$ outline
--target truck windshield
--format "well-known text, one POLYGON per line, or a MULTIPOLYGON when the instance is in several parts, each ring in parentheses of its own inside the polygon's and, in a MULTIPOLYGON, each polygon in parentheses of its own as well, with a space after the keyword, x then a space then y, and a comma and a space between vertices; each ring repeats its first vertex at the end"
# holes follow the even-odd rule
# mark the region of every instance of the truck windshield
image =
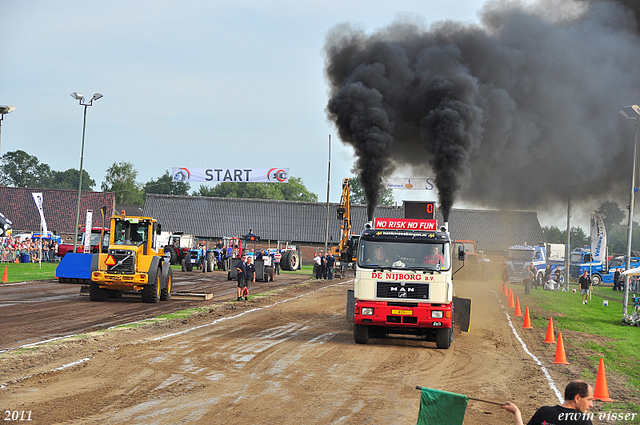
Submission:
POLYGON ((508 255, 508 260, 525 261, 529 262, 533 260, 534 256, 534 251, 532 250, 509 250, 508 255))
POLYGON ((448 270, 450 267, 451 259, 448 247, 449 243, 423 243, 395 241, 393 242, 361 239, 358 251, 358 266, 364 268, 370 268, 422 270, 448 270))

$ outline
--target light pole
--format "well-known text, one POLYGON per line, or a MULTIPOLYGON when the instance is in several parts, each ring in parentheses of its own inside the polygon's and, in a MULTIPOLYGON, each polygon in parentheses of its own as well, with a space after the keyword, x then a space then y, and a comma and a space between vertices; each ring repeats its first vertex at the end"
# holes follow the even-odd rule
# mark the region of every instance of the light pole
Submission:
MULTIPOLYGON (((620 110, 619 113, 629 120, 635 120, 635 133, 634 150, 632 176, 632 182, 630 194, 628 228, 627 243, 626 264, 625 268, 629 271, 630 265, 632 234, 632 228, 634 209, 634 201, 636 182, 637 156, 638 151, 639 133, 640 105, 630 105, 620 110)), ((630 276, 626 274, 624 285, 623 308, 623 313, 626 317, 628 309, 629 283, 630 276)))
POLYGON ((84 107, 84 114, 82 136, 81 154, 80 158, 79 181, 76 218, 75 222, 74 237, 74 247, 73 251, 75 254, 77 245, 80 205, 82 182, 83 161, 83 157, 85 138, 87 107, 92 105, 93 101, 101 98, 104 96, 99 93, 95 93, 89 101, 85 103, 85 99, 82 94, 74 92, 71 95, 74 99, 78 100, 80 105, 84 107))
MULTIPOLYGON (((9 105, 0 105, 0 143, 1 141, 1 128, 2 122, 4 118, 4 115, 8 114, 16 110, 16 107, 9 105)), ((1 150, 0 148, 0 152, 1 154, 1 150)), ((1 148, 1 143, 0 146, 1 148)))
POLYGON ((331 135, 329 135, 329 150, 328 173, 327 189, 326 212, 326 217, 325 240, 325 257, 329 253, 328 248, 328 244, 329 222, 329 204, 330 188, 331 166, 331 135))

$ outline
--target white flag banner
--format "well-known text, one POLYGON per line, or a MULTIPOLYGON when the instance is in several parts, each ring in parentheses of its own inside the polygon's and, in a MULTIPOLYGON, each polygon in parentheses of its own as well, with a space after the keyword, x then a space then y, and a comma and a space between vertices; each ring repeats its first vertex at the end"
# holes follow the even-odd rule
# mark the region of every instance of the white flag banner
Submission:
POLYGON ((42 193, 32 193, 32 196, 37 207, 41 218, 41 224, 43 232, 43 234, 47 234, 48 230, 47 231, 47 226, 43 211, 43 197, 42 193))
POLYGON ((593 261, 597 262, 601 261, 606 265, 607 255, 606 251, 607 241, 607 237, 605 225, 601 215, 599 214, 591 214, 591 224, 590 228, 591 240, 591 252, 593 261))
POLYGON ((173 182, 210 182, 214 183, 227 182, 240 182, 244 183, 251 182, 288 183, 289 168, 267 168, 263 169, 245 168, 194 168, 172 167, 173 182))
POLYGON ((85 228, 84 237, 84 253, 91 253, 91 247, 92 225, 92 217, 93 211, 89 209, 86 212, 85 228))
POLYGON ((432 190, 436 187, 433 178, 389 178, 384 181, 385 188, 390 189, 415 190, 432 190))

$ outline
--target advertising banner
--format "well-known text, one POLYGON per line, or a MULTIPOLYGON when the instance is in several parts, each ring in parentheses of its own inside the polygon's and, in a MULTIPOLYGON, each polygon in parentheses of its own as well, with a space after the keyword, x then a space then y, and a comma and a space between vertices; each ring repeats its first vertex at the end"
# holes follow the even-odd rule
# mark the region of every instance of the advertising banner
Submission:
POLYGON ((227 182, 240 182, 245 183, 249 182, 284 183, 288 183, 289 168, 267 168, 263 169, 247 168, 194 168, 172 167, 173 182, 210 182, 214 183, 227 182))
POLYGON ((85 230, 84 241, 84 253, 91 253, 91 246, 92 224, 92 217, 93 211, 89 209, 86 212, 85 230))
POLYGON ((605 226, 601 214, 591 214, 591 224, 590 228, 591 242, 591 254, 594 262, 602 261, 605 265, 607 261, 607 254, 606 250, 607 242, 607 236, 605 226))
POLYGON ((32 193, 32 196, 37 207, 39 214, 40 214, 41 222, 42 229, 45 234, 48 232, 47 226, 43 211, 43 197, 42 193, 32 193))
POLYGON ((416 190, 432 190, 436 187, 433 178, 389 178, 384 181, 384 187, 388 189, 416 190))

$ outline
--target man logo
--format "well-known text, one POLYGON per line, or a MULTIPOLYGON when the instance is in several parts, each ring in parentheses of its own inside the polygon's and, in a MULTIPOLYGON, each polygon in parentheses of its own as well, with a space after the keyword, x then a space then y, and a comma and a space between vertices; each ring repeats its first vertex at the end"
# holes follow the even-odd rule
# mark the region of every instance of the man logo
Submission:
POLYGON ((180 170, 174 174, 173 179, 174 182, 183 182, 188 181, 190 177, 190 173, 188 169, 184 168, 180 168, 180 170))
POLYGON ((283 169, 271 168, 267 174, 267 175, 268 180, 276 180, 280 182, 285 182, 287 179, 287 174, 283 169))

